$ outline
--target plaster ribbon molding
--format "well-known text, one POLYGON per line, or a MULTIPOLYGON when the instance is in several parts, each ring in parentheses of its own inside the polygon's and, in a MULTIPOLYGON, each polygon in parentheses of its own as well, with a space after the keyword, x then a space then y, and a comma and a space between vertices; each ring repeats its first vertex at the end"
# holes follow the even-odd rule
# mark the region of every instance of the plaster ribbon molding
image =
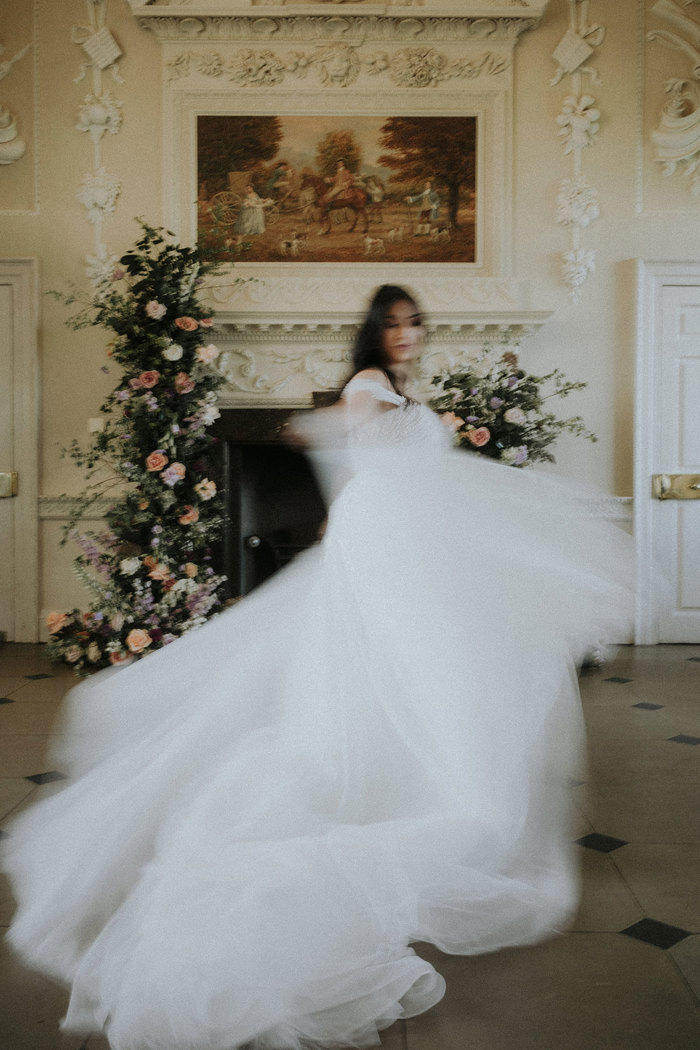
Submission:
POLYGON ((102 142, 105 134, 118 134, 122 123, 121 102, 103 87, 103 73, 109 70, 116 83, 124 84, 117 65, 123 52, 106 24, 108 0, 86 0, 87 23, 72 27, 71 41, 81 46, 86 57, 81 63, 74 83, 81 83, 90 72, 92 81, 92 91, 86 95, 78 112, 77 130, 90 136, 93 148, 93 171, 86 174, 76 197, 86 210, 88 220, 94 227, 95 245, 94 254, 85 256, 87 276, 95 286, 114 268, 117 257, 109 252, 104 240, 104 222, 114 213, 122 185, 117 176, 106 172, 102 155, 102 142))
POLYGON ((658 0, 651 8, 651 13, 673 26, 675 31, 655 28, 646 34, 647 41, 654 42, 681 53, 686 58, 688 77, 674 77, 665 82, 664 89, 669 98, 662 109, 658 126, 651 133, 655 159, 662 167, 662 174, 669 176, 679 173, 690 181, 690 191, 695 198, 700 197, 700 22, 691 17, 688 9, 698 0, 685 1, 683 8, 671 0, 658 0))
POLYGON ((569 76, 572 90, 563 100, 562 109, 556 119, 564 155, 571 158, 572 174, 561 179, 557 197, 556 221, 569 230, 570 238, 569 248, 561 253, 561 273, 572 301, 579 302, 582 286, 595 268, 596 251, 581 247, 581 232, 599 217, 600 211, 598 194, 585 177, 582 160, 584 151, 593 145, 599 130, 600 113, 595 98, 584 90, 584 78, 596 86, 602 82, 591 61, 605 37, 605 28, 597 23, 589 23, 589 0, 569 0, 569 27, 553 54, 557 69, 550 83, 553 87, 569 76))
MULTIPOLYGON (((26 151, 26 143, 18 131, 16 116, 0 103, 0 165, 8 165, 17 161, 23 157, 26 151)), ((8 76, 13 66, 23 58, 31 48, 32 44, 27 44, 19 51, 7 59, 1 58, 7 49, 0 43, 0 81, 8 76)))

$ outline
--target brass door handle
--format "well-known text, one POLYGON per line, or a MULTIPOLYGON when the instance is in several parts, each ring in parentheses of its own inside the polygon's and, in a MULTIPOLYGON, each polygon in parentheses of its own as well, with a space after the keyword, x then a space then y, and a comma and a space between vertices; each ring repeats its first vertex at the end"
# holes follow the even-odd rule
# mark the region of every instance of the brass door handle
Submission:
POLYGON ((0 498, 8 498, 17 496, 18 492, 18 474, 14 471, 8 472, 0 472, 0 498))
POLYGON ((652 476, 652 495, 655 499, 664 500, 687 500, 700 499, 700 474, 657 474, 652 476))

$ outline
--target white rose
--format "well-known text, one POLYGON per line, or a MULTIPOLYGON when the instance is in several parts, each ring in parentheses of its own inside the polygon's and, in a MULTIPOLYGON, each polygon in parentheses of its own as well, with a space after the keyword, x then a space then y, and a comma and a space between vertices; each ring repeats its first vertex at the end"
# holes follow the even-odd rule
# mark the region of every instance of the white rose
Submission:
POLYGON ((214 406, 207 405, 201 412, 201 417, 202 423, 206 426, 210 425, 220 417, 220 412, 218 408, 214 406))
POLYGON ((95 663, 100 659, 101 654, 101 650, 96 642, 91 642, 87 650, 87 657, 90 662, 95 663))
POLYGON ((500 460, 508 465, 514 464, 517 454, 517 450, 514 448, 506 448, 501 451, 500 460))
POLYGON ((140 559, 136 557, 121 559, 119 567, 121 574, 129 576, 135 574, 140 567, 140 559))
POLYGON ((523 410, 517 407, 514 407, 507 410, 504 414, 504 421, 514 424, 521 424, 526 422, 526 415, 523 410))
POLYGON ((184 352, 182 346, 172 341, 162 350, 162 356, 169 361, 177 361, 181 359, 184 352))

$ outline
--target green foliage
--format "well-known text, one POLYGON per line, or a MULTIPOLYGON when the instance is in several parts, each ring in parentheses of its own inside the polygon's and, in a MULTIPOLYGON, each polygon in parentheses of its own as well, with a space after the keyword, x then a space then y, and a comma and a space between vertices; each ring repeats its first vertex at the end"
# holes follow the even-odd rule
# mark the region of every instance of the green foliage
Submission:
POLYGON ((63 537, 75 540, 80 548, 75 571, 94 596, 88 612, 51 613, 49 652, 83 673, 157 649, 201 622, 222 603, 224 581, 211 567, 211 547, 221 533, 223 521, 213 437, 207 431, 219 414, 216 404, 217 391, 225 381, 218 348, 208 341, 214 323, 197 300, 197 288, 210 268, 197 249, 172 243, 170 234, 142 223, 143 235, 87 301, 76 295, 58 297, 81 308, 68 323, 76 329, 95 324, 115 333, 106 352, 122 369, 121 381, 100 406, 104 424, 85 449, 74 441, 67 452, 86 472, 87 484, 63 537), (96 500, 116 495, 105 517, 106 528, 98 534, 78 531, 77 525, 96 500))
POLYGON ((563 431, 594 441, 598 439, 586 427, 580 415, 560 420, 547 404, 554 398, 565 398, 571 393, 585 388, 585 382, 567 380, 559 369, 542 376, 529 375, 519 368, 515 353, 508 350, 499 354, 485 347, 477 357, 469 360, 463 369, 457 372, 435 376, 431 382, 442 389, 431 401, 432 408, 446 415, 453 428, 457 444, 512 466, 523 466, 536 461, 556 461, 549 448, 563 431))
POLYGON ((348 131, 335 131, 327 134, 318 143, 316 154, 316 161, 319 174, 324 178, 335 176, 338 161, 343 160, 346 168, 353 173, 358 172, 362 162, 361 150, 352 132, 348 131))

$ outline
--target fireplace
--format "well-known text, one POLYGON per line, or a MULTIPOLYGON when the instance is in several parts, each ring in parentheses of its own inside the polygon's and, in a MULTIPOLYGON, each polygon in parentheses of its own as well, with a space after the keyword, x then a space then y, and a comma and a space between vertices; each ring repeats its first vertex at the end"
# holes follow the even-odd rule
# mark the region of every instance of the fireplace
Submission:
POLYGON ((226 524, 218 558, 220 570, 227 576, 229 597, 246 595, 300 552, 317 542, 320 528, 326 515, 326 506, 306 456, 281 441, 282 430, 291 413, 290 408, 225 408, 212 431, 220 442, 226 524))

